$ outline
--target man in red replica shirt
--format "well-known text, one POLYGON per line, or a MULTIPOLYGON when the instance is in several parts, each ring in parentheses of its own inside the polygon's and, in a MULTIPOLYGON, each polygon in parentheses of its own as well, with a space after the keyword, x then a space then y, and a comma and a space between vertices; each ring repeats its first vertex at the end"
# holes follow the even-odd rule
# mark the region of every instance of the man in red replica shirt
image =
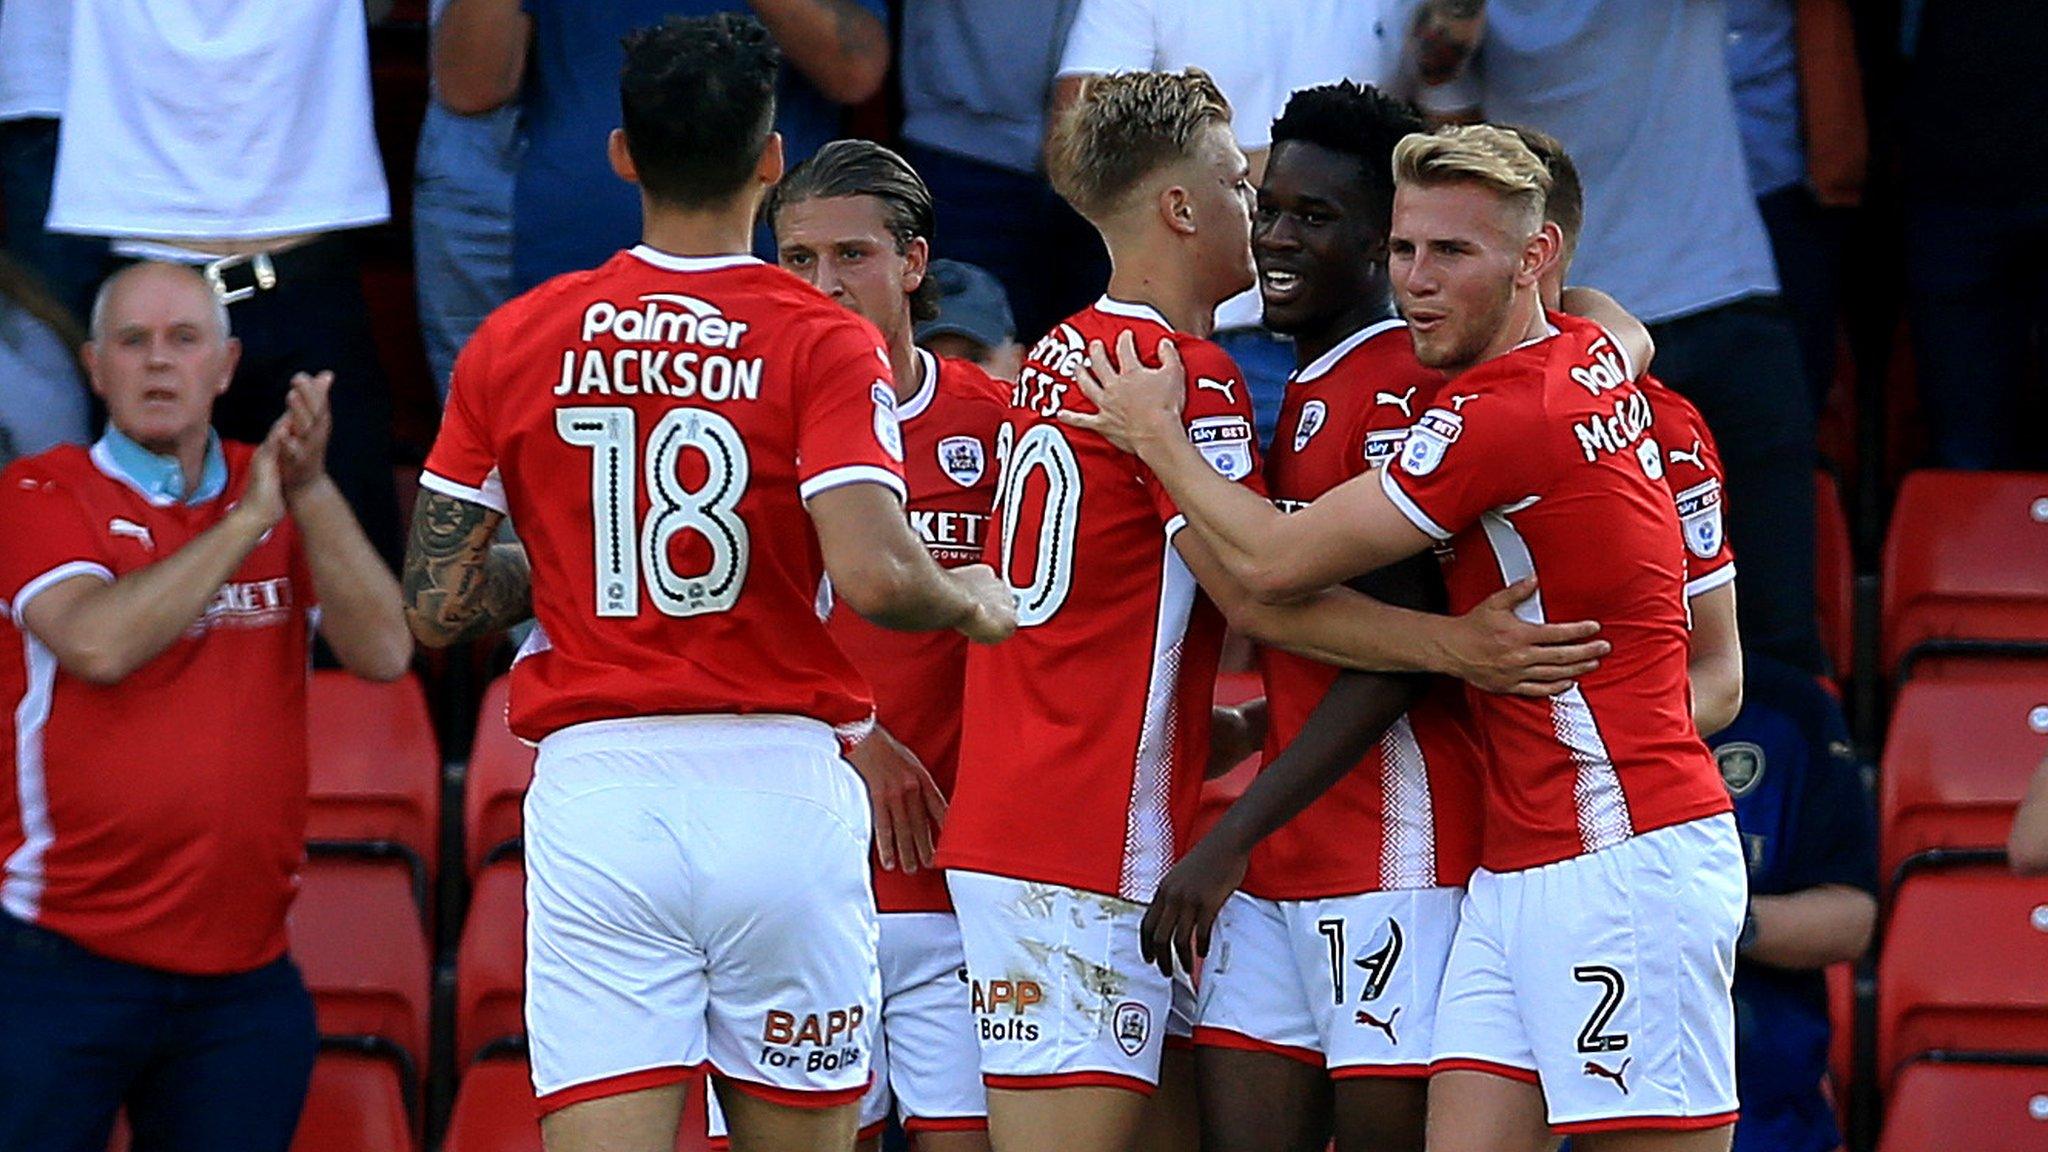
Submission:
POLYGON ((1269 598, 1294 596, 1448 542, 1446 577, 1454 609, 1532 574, 1543 582, 1524 615, 1593 615, 1615 647, 1610 659, 1549 699, 1470 694, 1487 748, 1483 865, 1472 877, 1438 1008, 1428 1145, 1441 1152, 1541 1149, 1553 1125, 1598 1148, 1725 1149, 1735 1110, 1730 973, 1745 900, 1744 868, 1725 788, 1689 717, 1683 547, 1647 402, 1605 328, 1543 313, 1537 282, 1557 251, 1542 218, 1549 173, 1514 135, 1479 125, 1405 139, 1397 149, 1390 273, 1420 361, 1450 375, 1439 404, 1420 417, 1391 465, 1339 486, 1292 516, 1213 478, 1179 431, 1184 375, 1167 349, 1160 370, 1136 365, 1127 340, 1119 369, 1078 382, 1103 411, 1066 417, 1131 445, 1239 579, 1269 598))
MULTIPOLYGON (((874 1043, 873 1082, 861 1105, 862 1147, 872 1148, 893 1109, 922 1152, 983 1152, 988 1148, 986 1110, 958 928, 943 876, 931 865, 933 832, 956 775, 968 641, 956 634, 890 632, 844 610, 828 616, 828 631, 875 691, 877 727, 848 754, 867 779, 875 818, 877 863, 872 875, 880 925, 881 1010, 874 1043)), ((867 140, 835 140, 789 173, 772 193, 766 211, 777 240, 778 264, 877 326, 889 351, 905 451, 906 508, 912 527, 940 567, 955 568, 978 563, 997 479, 991 453, 997 429, 1007 411, 1008 389, 966 360, 937 356, 913 344, 914 325, 934 315, 939 284, 928 274, 934 205, 922 179, 898 154, 867 140)), ((723 1135, 722 1116, 713 1116, 713 1136, 723 1135)))
POLYGON ((510 727, 540 747, 525 814, 528 887, 527 1022, 549 1152, 671 1149, 690 1075, 708 1064, 739 1148, 792 1150, 852 1146, 879 1002, 874 905, 864 861, 871 829, 867 801, 838 747, 871 724, 872 699, 815 610, 825 575, 842 604, 890 628, 959 630, 974 640, 998 641, 1014 626, 1010 595, 984 566, 942 571, 910 530, 903 511, 902 444, 888 354, 875 328, 792 276, 746 256, 758 203, 781 175, 781 147, 772 129, 777 52, 757 20, 731 14, 667 21, 628 38, 611 165, 641 189, 644 242, 594 270, 554 278, 490 316, 458 360, 440 436, 428 460, 405 575, 408 619, 422 641, 441 645, 501 627, 531 611, 539 625, 513 672, 510 727), (505 515, 515 519, 526 548, 491 543, 505 515))
POLYGON ((1120 73, 1091 82, 1056 131, 1054 186, 1104 233, 1114 266, 1108 295, 1037 342, 1014 389, 996 452, 1004 467, 989 552, 1018 596, 1020 634, 1005 647, 970 653, 960 774, 940 853, 961 923, 995 1144, 1011 1150, 1184 1146, 1192 1141, 1191 1063, 1186 1052, 1163 1053, 1168 1035, 1191 1032, 1191 990, 1145 963, 1138 946, 1143 903, 1183 846, 1209 750, 1209 706, 1225 614, 1253 637, 1340 664, 1399 669, 1457 669, 1512 688, 1561 641, 1580 642, 1591 626, 1524 633, 1508 672, 1446 653, 1485 625, 1392 607, 1340 588, 1287 606, 1258 604, 1218 565, 1150 474, 1101 437, 1067 430, 1059 415, 1087 402, 1074 383, 1091 341, 1168 342, 1188 364, 1178 434, 1217 476, 1259 502, 1249 400, 1236 366, 1207 339, 1215 306, 1252 282, 1247 166, 1228 129, 1229 108, 1205 74, 1120 73), (1162 1088, 1148 1127, 1145 1097, 1162 1088))
POLYGON ((0 1148, 102 1148, 124 1104, 139 1146, 179 1150, 234 1148, 282 1151, 290 1144, 314 1060, 313 1006, 286 951, 285 919, 304 852, 307 775, 306 698, 313 623, 346 668, 382 681, 404 675, 411 653, 392 579, 325 471, 330 376, 295 378, 286 412, 260 447, 221 442, 209 428, 213 403, 229 384, 239 352, 222 305, 196 270, 142 263, 118 273, 101 289, 85 354, 94 390, 108 406, 108 432, 88 450, 65 446, 17 462, 0 475, 0 691, 8 781, 0 801, 0 1148))

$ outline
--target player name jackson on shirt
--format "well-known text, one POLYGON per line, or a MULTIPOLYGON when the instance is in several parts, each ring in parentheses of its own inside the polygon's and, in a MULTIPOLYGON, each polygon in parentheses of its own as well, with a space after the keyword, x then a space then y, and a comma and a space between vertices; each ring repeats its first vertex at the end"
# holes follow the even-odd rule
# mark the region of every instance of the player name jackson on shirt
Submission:
POLYGON ((592 270, 556 277, 488 317, 457 362, 443 426, 422 478, 422 487, 510 514, 529 552, 538 629, 512 671, 512 731, 535 740, 565 725, 624 717, 700 713, 804 715, 850 731, 873 713, 867 686, 826 634, 816 608, 824 564, 803 502, 842 484, 875 482, 903 496, 903 447, 888 359, 875 329, 795 277, 746 256, 678 257, 641 245, 592 270))

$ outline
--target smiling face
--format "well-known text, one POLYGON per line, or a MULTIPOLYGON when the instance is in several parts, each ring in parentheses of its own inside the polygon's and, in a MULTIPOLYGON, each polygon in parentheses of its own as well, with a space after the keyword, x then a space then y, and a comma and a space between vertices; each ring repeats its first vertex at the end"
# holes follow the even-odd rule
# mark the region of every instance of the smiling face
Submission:
POLYGON ((1520 211, 1495 192, 1476 183, 1463 181, 1433 184, 1403 183, 1396 192, 1389 245, 1389 272, 1397 305, 1408 324, 1418 359, 1427 366, 1455 374, 1519 338, 1506 332, 1515 309, 1518 287, 1533 291, 1538 273, 1550 254, 1547 244, 1535 254, 1520 211))
POLYGON ((893 343, 909 332, 911 323, 910 295, 924 281, 929 247, 923 237, 915 237, 899 251, 897 238, 888 228, 883 202, 874 196, 847 196, 808 199, 780 206, 774 218, 779 264, 873 324, 893 343))
POLYGON ((1292 335, 1328 330, 1366 301, 1384 301, 1384 239, 1373 224, 1361 160, 1307 141, 1288 140, 1275 146, 1258 193, 1252 238, 1266 325, 1274 331, 1292 335))
POLYGON ((108 286, 95 318, 95 339, 85 347, 85 359, 93 389, 107 406, 110 422, 124 434, 155 453, 172 454, 206 439, 214 400, 227 388, 239 355, 239 343, 226 335, 211 288, 193 269, 144 264, 122 271, 108 286))

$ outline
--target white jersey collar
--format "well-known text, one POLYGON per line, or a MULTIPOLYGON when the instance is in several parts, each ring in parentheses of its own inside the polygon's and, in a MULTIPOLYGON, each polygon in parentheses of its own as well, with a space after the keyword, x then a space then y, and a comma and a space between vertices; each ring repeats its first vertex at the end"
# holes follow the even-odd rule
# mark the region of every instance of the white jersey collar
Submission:
POLYGON ((1308 365, 1296 371, 1290 379, 1296 383, 1309 383, 1326 374, 1355 349, 1381 333, 1406 326, 1405 321, 1396 316, 1375 322, 1355 332, 1333 347, 1308 365))

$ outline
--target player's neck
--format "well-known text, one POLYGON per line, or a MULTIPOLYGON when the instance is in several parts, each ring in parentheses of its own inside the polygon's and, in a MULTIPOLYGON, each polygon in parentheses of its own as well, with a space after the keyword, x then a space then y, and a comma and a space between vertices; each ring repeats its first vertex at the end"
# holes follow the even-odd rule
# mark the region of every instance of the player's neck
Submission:
POLYGON ((1148 305, 1160 312, 1175 331, 1205 338, 1213 332, 1216 301, 1207 299, 1195 287, 1183 264, 1140 256, 1126 258, 1112 249, 1112 274, 1106 291, 1110 298, 1123 302, 1148 305))
POLYGON ((710 257, 747 254, 752 251, 754 213, 751 201, 720 206, 716 209, 690 210, 655 203, 643 197, 643 243, 661 252, 680 257, 710 257))
POLYGON ((1452 375, 1499 357, 1530 341, 1544 337, 1549 331, 1548 321, 1536 291, 1532 289, 1518 290, 1511 306, 1508 320, 1483 353, 1470 363, 1447 370, 1452 375))
POLYGON ((1291 334, 1295 348, 1297 369, 1307 368, 1339 344, 1369 326, 1394 317, 1396 313, 1390 294, 1383 285, 1379 292, 1362 294, 1356 304, 1312 330, 1297 331, 1291 334))
POLYGON ((916 395, 924 383, 921 377, 923 366, 913 339, 911 326, 906 324, 887 337, 896 398, 899 405, 916 395))

